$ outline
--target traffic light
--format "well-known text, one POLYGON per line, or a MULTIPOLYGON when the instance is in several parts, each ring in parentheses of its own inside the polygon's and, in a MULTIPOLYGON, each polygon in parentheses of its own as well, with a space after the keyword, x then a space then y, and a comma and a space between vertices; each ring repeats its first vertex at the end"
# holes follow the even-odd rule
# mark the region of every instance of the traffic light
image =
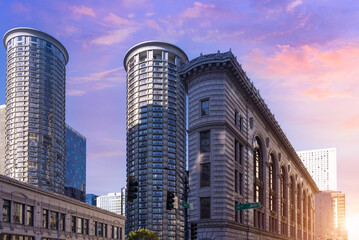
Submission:
POLYGON ((175 194, 173 192, 167 191, 167 198, 166 209, 168 210, 172 210, 174 207, 174 200, 175 194))
POLYGON ((133 202, 134 199, 137 199, 137 194, 138 190, 137 185, 138 187, 138 182, 135 177, 129 177, 128 179, 127 196, 127 201, 129 202, 133 202))

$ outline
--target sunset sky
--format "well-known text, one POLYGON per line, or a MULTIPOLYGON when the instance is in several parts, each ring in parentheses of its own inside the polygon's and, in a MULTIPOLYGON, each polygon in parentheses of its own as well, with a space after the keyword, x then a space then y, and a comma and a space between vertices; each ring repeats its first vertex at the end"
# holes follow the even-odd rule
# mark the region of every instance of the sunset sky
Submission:
MULTIPOLYGON (((129 0, 118 1, 112 0, 61 1, 57 0, 50 1, 30 0, 18 1, 0 0, 0 34, 14 27, 31 27, 45 32, 55 37, 67 48, 70 58, 67 68, 66 122, 87 137, 87 192, 98 194, 117 192, 125 185, 126 165, 126 88, 123 58, 127 50, 137 43, 148 40, 158 40, 173 43, 185 51, 190 59, 209 53, 231 50, 257 88, 296 150, 336 147, 338 164, 338 189, 346 194, 347 219, 359 219, 359 20, 359 1, 351 0, 223 0, 219 1, 129 0)), ((0 47, 0 104, 5 104, 5 79, 6 56, 4 47, 0 47)), ((353 230, 350 239, 359 239, 353 230)))

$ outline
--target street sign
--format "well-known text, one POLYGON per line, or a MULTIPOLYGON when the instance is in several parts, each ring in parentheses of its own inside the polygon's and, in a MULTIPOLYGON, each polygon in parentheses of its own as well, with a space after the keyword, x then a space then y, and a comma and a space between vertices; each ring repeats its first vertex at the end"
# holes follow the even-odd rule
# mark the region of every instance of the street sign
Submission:
POLYGON ((260 202, 254 202, 254 203, 238 204, 237 203, 234 207, 235 210, 243 210, 247 209, 260 208, 261 206, 260 202))
POLYGON ((193 209, 193 204, 191 204, 185 201, 182 201, 182 206, 185 208, 193 209))

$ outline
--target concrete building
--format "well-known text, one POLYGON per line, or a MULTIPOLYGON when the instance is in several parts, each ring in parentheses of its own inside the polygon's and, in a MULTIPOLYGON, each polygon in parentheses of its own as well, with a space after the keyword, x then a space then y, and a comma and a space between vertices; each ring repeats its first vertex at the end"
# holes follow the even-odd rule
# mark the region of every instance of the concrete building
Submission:
POLYGON ((5 132, 5 114, 6 106, 4 105, 0 105, 0 173, 1 175, 5 175, 5 147, 6 143, 5 132))
POLYGON ((189 157, 188 162, 190 191, 189 202, 193 204, 193 209, 189 212, 191 227, 191 239, 254 239, 258 240, 293 239, 314 240, 314 215, 315 205, 314 194, 319 190, 268 107, 231 52, 203 55, 182 66, 179 71, 179 75, 185 86, 188 94, 188 135, 189 157), (233 210, 236 204, 259 202, 260 208, 237 211, 233 210))
POLYGON ((86 138, 81 134, 66 123, 65 131, 66 147, 65 174, 65 195, 76 199, 85 202, 86 200, 86 138))
POLYGON ((338 191, 322 191, 317 193, 315 197, 316 207, 315 222, 316 220, 316 240, 325 240, 329 239, 334 240, 348 240, 348 233, 345 224, 345 194, 338 191))
POLYGON ((94 206, 97 206, 97 199, 98 195, 92 194, 86 194, 86 203, 94 206))
POLYGON ((179 48, 171 44, 155 41, 141 43, 131 48, 124 57, 124 66, 127 73, 127 176, 133 176, 139 181, 139 188, 138 199, 128 205, 126 215, 128 219, 127 223, 128 231, 144 228, 154 231, 163 239, 182 239, 184 235, 184 215, 182 207, 169 211, 165 211, 167 191, 172 191, 180 199, 182 198, 184 186, 180 179, 184 177, 186 166, 186 98, 183 84, 178 79, 177 68, 188 60, 186 54, 179 48))
POLYGON ((117 214, 125 216, 126 198, 126 188, 121 188, 121 192, 115 193, 110 193, 106 195, 102 195, 97 197, 96 204, 97 207, 113 212, 117 214))
POLYGON ((330 190, 337 191, 337 165, 336 148, 328 148, 324 149, 320 149, 303 151, 296 152, 301 159, 311 175, 314 180, 321 191, 330 190))
POLYGON ((30 28, 15 28, 8 31, 4 36, 3 42, 7 52, 6 99, 6 151, 5 174, 17 180, 60 193, 64 193, 65 174, 64 176, 65 166, 65 66, 68 61, 68 53, 60 42, 46 33, 30 28))
POLYGON ((1 175, 0 180, 0 240, 14 239, 33 240, 60 239, 125 239, 124 231, 125 221, 125 217, 98 208, 62 195, 33 186, 1 175))

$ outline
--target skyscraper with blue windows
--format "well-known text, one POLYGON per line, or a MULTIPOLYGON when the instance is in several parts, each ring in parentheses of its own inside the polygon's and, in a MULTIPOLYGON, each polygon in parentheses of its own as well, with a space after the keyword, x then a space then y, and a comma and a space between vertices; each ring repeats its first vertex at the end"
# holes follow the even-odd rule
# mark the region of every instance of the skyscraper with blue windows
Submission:
POLYGON ((182 199, 184 188, 183 179, 186 167, 186 100, 184 87, 178 77, 177 68, 189 60, 186 55, 180 48, 168 43, 155 41, 151 41, 138 44, 131 48, 124 57, 124 66, 127 73, 127 176, 136 178, 139 183, 138 198, 131 202, 127 203, 126 211, 127 221, 127 232, 141 228, 146 228, 154 231, 163 239, 184 239, 184 212, 182 206, 171 210, 166 210, 166 201, 167 191, 173 192, 178 198, 182 199))
POLYGON ((65 129, 66 149, 65 172, 65 195, 76 199, 85 202, 86 200, 86 138, 67 124, 66 125, 65 129))

